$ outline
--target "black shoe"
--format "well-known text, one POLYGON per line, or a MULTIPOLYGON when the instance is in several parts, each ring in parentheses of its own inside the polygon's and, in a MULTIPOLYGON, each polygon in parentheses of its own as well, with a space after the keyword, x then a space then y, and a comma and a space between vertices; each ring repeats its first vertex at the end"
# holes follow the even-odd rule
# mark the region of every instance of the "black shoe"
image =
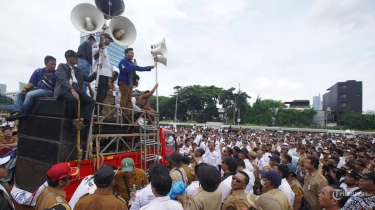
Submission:
POLYGON ((81 121, 78 121, 78 119, 73 119, 73 126, 75 130, 81 130, 87 126, 81 121))
POLYGON ((107 118, 103 120, 103 122, 114 123, 116 123, 116 118, 107 118))
POLYGON ((23 113, 19 111, 14 111, 16 112, 12 112, 10 116, 6 118, 5 117, 6 121, 14 121, 18 119, 21 119, 27 116, 23 113))

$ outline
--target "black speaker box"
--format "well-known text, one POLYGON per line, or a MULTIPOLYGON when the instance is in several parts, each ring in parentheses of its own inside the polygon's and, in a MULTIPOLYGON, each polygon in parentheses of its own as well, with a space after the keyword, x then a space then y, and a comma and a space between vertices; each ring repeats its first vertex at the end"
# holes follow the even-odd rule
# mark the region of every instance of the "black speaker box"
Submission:
MULTIPOLYGON (((54 141, 67 142, 76 142, 77 135, 77 131, 73 129, 73 125, 70 119, 50 117, 36 116, 30 116, 19 121, 19 126, 18 128, 19 136, 24 136, 22 135, 36 137, 50 140, 54 141)), ((87 141, 87 131, 88 127, 85 127, 81 132, 80 136, 82 140, 87 141)))
MULTIPOLYGON (((18 148, 17 155, 22 157, 27 158, 47 164, 52 165, 61 162, 76 160, 77 158, 77 150, 75 142, 60 142, 43 139, 27 136, 19 136, 18 144, 18 148)), ((81 149, 84 151, 86 150, 86 138, 81 143, 81 149)), ((82 157, 84 155, 83 151, 82 157)))
POLYGON ((32 115, 42 116, 59 117, 64 118, 68 116, 68 108, 66 100, 55 100, 54 98, 50 97, 41 97, 39 98, 38 98, 34 101, 32 109, 31 108, 32 115))
POLYGON ((48 164, 30 159, 24 157, 18 156, 16 162, 15 180, 17 184, 18 187, 29 192, 33 192, 37 190, 47 179, 47 175, 46 174, 49 169, 52 165, 53 164, 48 164))
POLYGON ((139 132, 139 126, 132 126, 124 125, 122 126, 118 124, 117 125, 101 124, 94 124, 93 130, 93 134, 131 134, 134 132, 139 132))

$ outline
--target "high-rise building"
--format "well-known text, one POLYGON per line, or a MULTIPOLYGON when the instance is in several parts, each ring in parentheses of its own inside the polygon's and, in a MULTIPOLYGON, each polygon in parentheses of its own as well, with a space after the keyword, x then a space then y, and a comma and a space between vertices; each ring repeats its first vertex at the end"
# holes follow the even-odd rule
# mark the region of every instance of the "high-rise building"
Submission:
POLYGON ((345 82, 339 82, 335 84, 331 87, 326 90, 330 92, 328 92, 323 95, 323 110, 329 112, 332 121, 336 122, 340 122, 341 117, 345 110, 351 110, 361 114, 362 113, 363 95, 363 88, 362 81, 349 80, 345 82))
POLYGON ((6 91, 6 84, 0 84, 0 94, 3 95, 4 95, 4 94, 6 91))
POLYGON ((313 101, 312 108, 314 108, 316 110, 321 110, 321 99, 320 92, 318 96, 313 96, 313 101))
MULTIPOLYGON (((110 46, 107 46, 107 50, 108 54, 109 54, 111 67, 116 66, 114 67, 118 67, 120 60, 124 58, 124 52, 127 47, 128 46, 121 46, 118 44, 114 42, 111 42, 110 46)), ((80 38, 80 44, 85 41, 87 40, 90 35, 81 33, 80 38)), ((94 34, 93 35, 97 41, 98 42, 100 42, 100 35, 103 33, 100 31, 94 34)), ((78 50, 78 47, 77 48, 78 50)))

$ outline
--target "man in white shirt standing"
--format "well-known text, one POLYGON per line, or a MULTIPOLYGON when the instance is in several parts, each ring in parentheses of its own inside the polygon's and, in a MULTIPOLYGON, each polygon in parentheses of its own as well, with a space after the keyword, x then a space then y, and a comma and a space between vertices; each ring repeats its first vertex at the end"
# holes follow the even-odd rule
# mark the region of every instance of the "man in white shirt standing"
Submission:
POLYGON ((161 172, 157 171, 159 172, 154 172, 151 179, 151 189, 155 197, 149 204, 142 207, 141 210, 151 210, 155 209, 172 210, 183 210, 183 209, 182 205, 178 202, 170 199, 168 195, 172 187, 172 179, 169 175, 168 172, 161 172))
POLYGON ((268 166, 268 165, 263 158, 263 151, 259 150, 257 152, 257 156, 256 161, 259 168, 259 171, 264 170, 262 169, 266 166, 268 166))
MULTIPOLYGON (((104 43, 104 46, 109 46, 111 41, 113 43, 113 39, 106 33, 104 33, 103 36, 104 39, 103 42, 93 44, 92 46, 93 62, 93 71, 98 71, 96 70, 100 69, 99 75, 100 74, 98 83, 97 88, 98 86, 96 98, 96 102, 103 103, 104 100, 106 96, 107 89, 108 83, 108 79, 112 77, 112 70, 110 64, 110 59, 106 47, 102 47, 104 43)), ((100 114, 103 107, 101 107, 99 111, 100 114)))
POLYGON ((221 165, 221 157, 219 153, 215 150, 215 145, 213 141, 209 141, 211 142, 208 142, 208 152, 207 149, 203 157, 205 163, 209 164, 209 165, 213 166, 219 170, 219 167, 217 166, 221 165))
POLYGON ((277 171, 280 175, 282 177, 281 181, 281 185, 279 186, 279 190, 285 194, 290 204, 293 206, 295 197, 295 195, 288 182, 286 179, 290 174, 291 173, 288 167, 289 166, 283 165, 278 165, 277 167, 277 171))

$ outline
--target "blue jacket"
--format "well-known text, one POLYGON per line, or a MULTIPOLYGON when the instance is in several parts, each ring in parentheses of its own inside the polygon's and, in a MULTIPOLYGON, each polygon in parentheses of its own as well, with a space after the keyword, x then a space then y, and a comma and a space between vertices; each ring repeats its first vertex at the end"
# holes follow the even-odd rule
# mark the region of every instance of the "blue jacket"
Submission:
POLYGON ((42 89, 45 89, 53 91, 56 83, 56 78, 57 78, 55 70, 48 73, 47 73, 45 68, 38 68, 40 69, 36 69, 31 76, 28 84, 26 84, 25 88, 30 89, 34 88, 34 87, 42 89))
POLYGON ((136 66, 130 61, 125 58, 123 58, 120 62, 118 66, 120 73, 118 80, 118 82, 122 82, 128 85, 130 85, 131 77, 131 72, 136 71, 151 71, 151 70, 150 66, 144 67, 136 66))

